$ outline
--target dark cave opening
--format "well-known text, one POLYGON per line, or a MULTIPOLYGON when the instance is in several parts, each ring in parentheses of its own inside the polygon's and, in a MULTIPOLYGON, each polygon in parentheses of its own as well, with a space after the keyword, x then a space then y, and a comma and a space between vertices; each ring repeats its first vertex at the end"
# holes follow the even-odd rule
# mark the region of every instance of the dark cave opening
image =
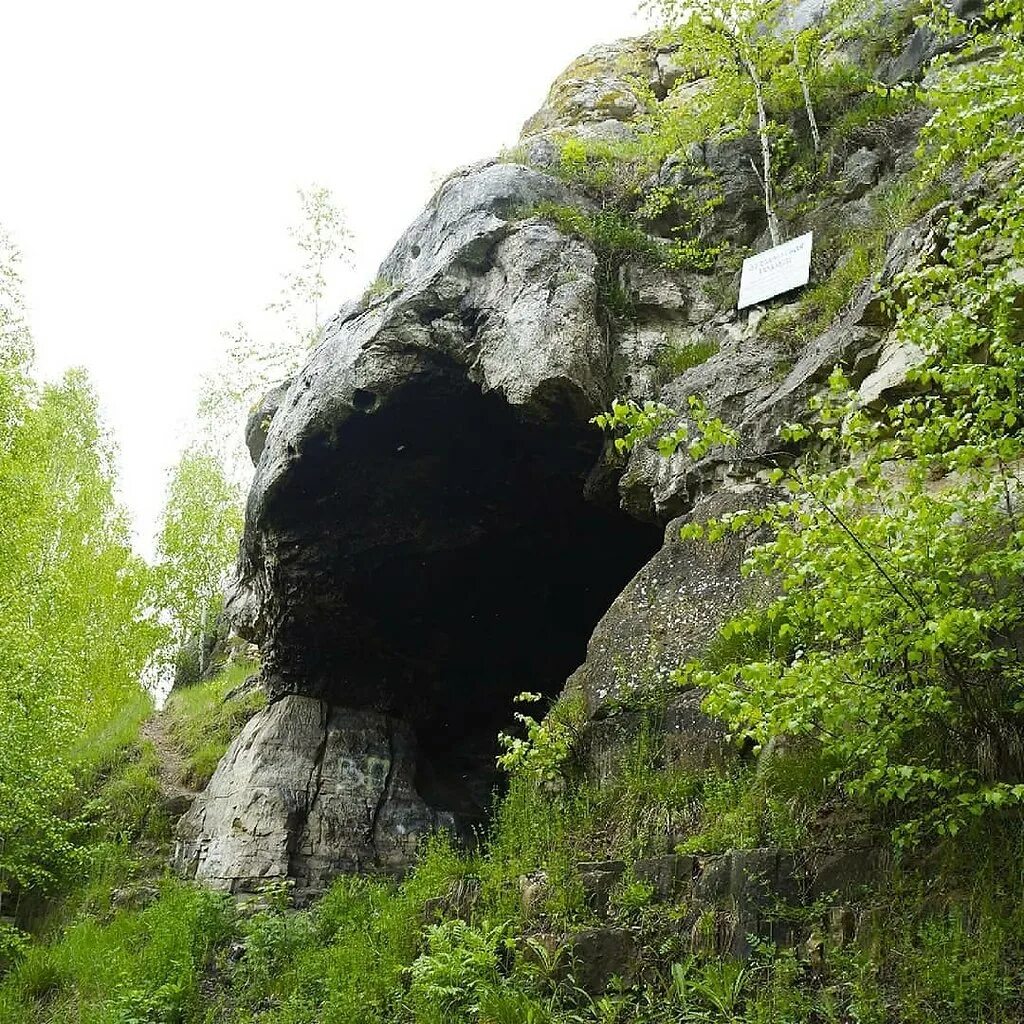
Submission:
POLYGON ((599 501, 583 496, 588 475, 601 454, 601 436, 555 395, 540 420, 528 421, 496 395, 487 395, 454 374, 409 382, 380 409, 371 393, 362 391, 352 402, 357 411, 333 436, 323 435, 303 450, 285 497, 272 511, 280 538, 275 592, 283 594, 271 665, 285 687, 320 695, 341 706, 377 708, 411 723, 418 740, 417 788, 430 805, 471 821, 484 818, 498 777, 494 766, 498 732, 511 726, 514 696, 525 689, 553 697, 584 658, 590 633, 617 594, 661 544, 661 528, 627 518, 609 492, 599 501))

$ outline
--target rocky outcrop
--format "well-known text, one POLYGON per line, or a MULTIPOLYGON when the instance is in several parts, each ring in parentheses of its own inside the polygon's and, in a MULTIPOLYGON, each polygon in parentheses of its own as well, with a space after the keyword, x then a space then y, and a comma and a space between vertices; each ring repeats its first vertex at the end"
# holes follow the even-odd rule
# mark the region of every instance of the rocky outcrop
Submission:
MULTIPOLYGON (((569 201, 565 185, 526 166, 493 164, 470 169, 447 182, 381 268, 392 289, 335 317, 309 362, 276 404, 250 495, 239 585, 228 601, 237 627, 260 643, 271 708, 236 744, 183 830, 183 859, 205 880, 234 887, 246 878, 302 870, 285 853, 309 841, 297 833, 296 786, 268 789, 274 763, 294 761, 301 777, 315 739, 277 719, 293 699, 312 700, 328 714, 372 714, 375 731, 404 736, 409 782, 421 802, 397 804, 379 819, 412 837, 435 819, 462 826, 483 818, 492 796, 497 731, 509 721, 512 696, 526 687, 554 694, 584 655, 588 632, 629 577, 658 547, 661 529, 632 521, 617 509, 613 477, 600 471, 603 441, 587 421, 610 400, 611 339, 599 320, 593 251, 529 214, 538 201, 569 201), (252 808, 253 820, 237 813, 252 789, 272 793, 252 808)), ((366 794, 350 787, 335 795, 332 820, 351 824, 314 834, 315 861, 332 865, 394 865, 412 853, 407 842, 381 855, 354 828, 365 812, 366 794)), ((380 740, 365 741, 362 756, 380 758, 380 740)))
POLYGON ((581 129, 616 122, 631 122, 641 116, 652 101, 664 101, 677 85, 691 75, 675 60, 675 46, 661 46, 654 35, 639 39, 628 39, 595 47, 572 63, 555 81, 542 108, 525 123, 522 134, 528 141, 555 129, 577 134, 581 129))
POLYGON ((258 464, 264 448, 270 425, 278 409, 292 382, 288 380, 273 388, 257 402, 249 412, 245 428, 245 442, 254 465, 258 464))
MULTIPOLYGON (((804 343, 767 331, 764 311, 735 312, 735 266, 697 275, 627 262, 619 275, 634 312, 626 321, 603 309, 598 253, 535 214, 542 203, 591 208, 589 199, 549 172, 556 133, 629 135, 645 102, 679 102, 685 74, 667 50, 648 40, 593 51, 561 79, 524 137, 521 162, 490 162, 463 169, 445 182, 380 268, 381 287, 337 313, 302 371, 253 409, 246 435, 257 469, 248 504, 238 583, 227 602, 235 628, 260 645, 270 706, 247 725, 180 829, 179 866, 229 890, 284 876, 315 888, 337 870, 402 870, 421 835, 436 827, 461 830, 485 816, 494 785, 495 735, 510 721, 512 695, 527 689, 555 696, 566 681, 586 697, 591 768, 599 777, 636 724, 622 708, 708 644, 724 620, 752 596, 738 571, 753 535, 715 548, 679 540, 680 517, 704 517, 770 499, 766 471, 793 455, 778 444, 776 426, 801 415, 837 361, 846 363, 871 403, 898 389, 915 356, 894 346, 877 292, 865 284, 818 337, 804 343), (714 451, 696 462, 682 451, 668 461, 644 444, 621 463, 588 421, 617 395, 659 399, 680 410, 695 392, 743 437, 739 451, 714 451)), ((720 180, 728 200, 715 214, 714 230, 740 246, 759 242, 765 228, 748 140, 738 139, 666 160, 658 180, 679 185, 701 165, 720 180)), ((829 203, 791 224, 793 231, 855 225, 913 146, 916 122, 906 122, 876 146, 859 139, 843 157, 843 187, 829 203)), ((693 692, 674 695, 662 717, 668 757, 703 765, 725 754, 726 741, 693 692)), ((927 221, 893 240, 882 283, 934 244, 927 221)))
POLYGON ((339 709, 314 698, 290 695, 268 706, 247 723, 197 804, 179 825, 174 861, 181 872, 230 891, 242 891, 264 883, 293 878, 299 887, 318 888, 339 872, 393 871, 406 866, 420 838, 437 827, 452 824, 451 819, 430 810, 414 789, 414 747, 409 727, 372 711, 339 709))
POLYGON ((763 532, 733 535, 716 544, 680 538, 680 528, 689 520, 705 521, 745 508, 758 508, 776 496, 771 488, 748 483, 716 492, 687 516, 668 523, 663 547, 631 580, 598 623, 589 641, 586 660, 568 680, 567 690, 583 692, 589 721, 583 735, 583 756, 593 781, 599 784, 618 770, 621 760, 640 731, 653 725, 647 710, 637 708, 637 698, 660 694, 655 726, 664 736, 665 754, 670 761, 700 771, 736 756, 722 726, 701 711, 701 691, 679 691, 670 681, 675 670, 705 652, 727 620, 758 596, 763 587, 742 576, 741 567, 748 548, 764 538, 763 532))

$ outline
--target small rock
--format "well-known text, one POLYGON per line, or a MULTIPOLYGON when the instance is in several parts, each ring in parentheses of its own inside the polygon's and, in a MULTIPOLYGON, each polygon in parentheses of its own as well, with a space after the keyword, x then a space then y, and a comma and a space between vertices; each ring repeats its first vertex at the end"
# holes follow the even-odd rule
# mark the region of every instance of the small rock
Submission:
POLYGON ((175 795, 165 797, 161 804, 161 808, 168 818, 174 821, 180 818, 190 810, 195 799, 195 794, 180 793, 175 795))
POLYGON ((851 944, 856 936, 857 924, 856 916, 851 908, 845 906, 834 908, 830 911, 828 919, 830 940, 837 948, 843 948, 851 944))
POLYGON ((673 899, 691 885, 694 872, 694 857, 687 855, 670 854, 663 856, 641 860, 634 863, 633 872, 637 879, 652 886, 655 900, 664 901, 673 899))
POLYGON ((873 848, 853 848, 833 852, 822 859, 817 865, 809 890, 810 899, 817 899, 838 893, 843 896, 849 896, 869 883, 879 870, 880 862, 880 852, 873 848))
POLYGON ((799 898, 799 887, 795 860, 791 855, 772 848, 764 848, 742 851, 733 851, 731 859, 731 896, 741 908, 763 913, 770 912, 781 903, 789 903, 799 898))
POLYGON ((732 866, 731 854, 725 854, 703 857, 698 860, 695 884, 695 896, 700 902, 713 903, 728 899, 731 892, 732 866))
POLYGON ((597 914, 604 915, 607 911, 612 890, 625 872, 625 864, 621 861, 607 861, 605 862, 580 862, 577 866, 587 903, 597 914))
POLYGON ((844 199, 849 201, 862 197, 875 185, 879 178, 882 166, 882 158, 876 151, 863 147, 850 156, 844 164, 841 176, 840 187, 844 199))
POLYGON ((159 897, 159 891, 156 886, 145 884, 134 884, 115 889, 111 892, 110 901, 112 909, 140 910, 153 904, 159 897))
POLYGON ((637 945, 633 934, 626 929, 612 928, 595 928, 576 933, 569 940, 574 962, 574 977, 577 984, 590 995, 600 995, 607 992, 616 977, 628 986, 635 980, 637 966, 637 945))
POLYGON ((548 892, 548 877, 546 872, 538 871, 528 875, 522 876, 519 880, 521 906, 524 917, 528 919, 538 915, 541 911, 548 892))

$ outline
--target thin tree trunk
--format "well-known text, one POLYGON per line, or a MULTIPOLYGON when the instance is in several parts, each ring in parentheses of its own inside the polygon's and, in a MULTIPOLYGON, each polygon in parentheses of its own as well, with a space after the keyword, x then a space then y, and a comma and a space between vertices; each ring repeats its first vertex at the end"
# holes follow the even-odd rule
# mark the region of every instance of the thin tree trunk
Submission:
POLYGON ((813 105, 809 86, 805 70, 799 58, 797 38, 793 39, 793 58, 798 74, 811 133, 815 155, 820 153, 820 136, 813 105))
POLYGON ((763 84, 755 66, 751 60, 744 55, 743 62, 754 86, 758 117, 758 128, 762 154, 762 183, 764 191, 764 201, 769 231, 773 246, 782 243, 779 220, 775 211, 770 141, 768 131, 768 122, 763 93, 763 84))
POLYGON ((201 621, 199 635, 199 678, 202 679, 206 670, 206 655, 205 648, 207 627, 208 609, 205 603, 201 615, 201 621))

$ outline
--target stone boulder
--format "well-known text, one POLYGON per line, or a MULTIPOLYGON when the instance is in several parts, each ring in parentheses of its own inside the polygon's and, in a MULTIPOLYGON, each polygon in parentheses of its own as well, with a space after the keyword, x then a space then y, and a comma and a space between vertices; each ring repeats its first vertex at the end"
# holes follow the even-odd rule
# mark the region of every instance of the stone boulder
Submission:
POLYGON ((409 727, 373 711, 336 709, 315 698, 290 695, 265 708, 247 723, 205 790, 179 825, 174 863, 182 873, 228 891, 243 891, 268 882, 294 879, 300 887, 320 887, 338 872, 398 871, 407 864, 421 836, 452 821, 430 810, 414 789, 414 746, 409 727))

